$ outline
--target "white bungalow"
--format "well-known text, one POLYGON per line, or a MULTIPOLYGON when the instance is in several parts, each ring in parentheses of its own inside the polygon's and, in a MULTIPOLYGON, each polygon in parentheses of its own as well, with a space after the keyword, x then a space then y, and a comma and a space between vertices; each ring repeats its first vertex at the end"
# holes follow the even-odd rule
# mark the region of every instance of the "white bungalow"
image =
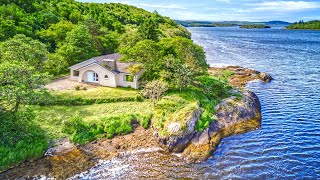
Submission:
POLYGON ((116 53, 115 54, 111 54, 92 58, 88 60, 82 62, 69 67, 70 71, 70 79, 75 81, 82 82, 94 83, 99 84, 103 86, 114 87, 130 87, 135 89, 139 89, 139 79, 143 72, 143 68, 134 74, 130 73, 129 68, 139 63, 125 63, 119 62, 120 54, 116 53))

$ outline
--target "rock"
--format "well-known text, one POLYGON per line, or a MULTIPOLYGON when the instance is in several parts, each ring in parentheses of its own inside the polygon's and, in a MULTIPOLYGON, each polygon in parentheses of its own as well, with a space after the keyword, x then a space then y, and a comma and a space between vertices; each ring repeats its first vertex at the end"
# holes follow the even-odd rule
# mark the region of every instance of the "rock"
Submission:
POLYGON ((273 78, 268 74, 263 72, 259 74, 259 75, 261 79, 262 80, 266 82, 270 82, 273 78))
MULTIPOLYGON (((165 151, 170 152, 178 153, 182 152, 191 140, 193 137, 195 133, 195 127, 197 122, 200 117, 201 113, 201 112, 200 108, 199 110, 195 110, 192 114, 192 115, 191 119, 186 122, 186 127, 185 131, 179 134, 172 134, 164 136, 160 135, 158 131, 154 133, 156 140, 157 138, 158 143, 165 151)), ((181 125, 179 124, 180 129, 176 123, 171 123, 168 127, 168 129, 171 129, 171 133, 181 129, 181 125)))
POLYGON ((211 154, 211 153, 220 142, 223 137, 226 137, 231 135, 245 132, 249 130, 255 129, 260 126, 261 118, 261 108, 259 100, 257 96, 253 92, 245 91, 241 93, 243 98, 234 97, 230 97, 224 100, 216 106, 216 111, 215 115, 218 119, 215 121, 210 123, 209 127, 202 132, 199 132, 195 134, 189 144, 185 149, 181 155, 190 161, 195 162, 203 161, 207 159, 211 154))
POLYGON ((181 129, 181 124, 179 123, 171 123, 168 125, 168 129, 169 133, 178 133, 181 129))
POLYGON ((52 147, 50 148, 46 151, 45 156, 53 156, 53 155, 66 153, 77 148, 76 147, 73 143, 70 142, 68 138, 62 138, 57 141, 52 143, 52 147))

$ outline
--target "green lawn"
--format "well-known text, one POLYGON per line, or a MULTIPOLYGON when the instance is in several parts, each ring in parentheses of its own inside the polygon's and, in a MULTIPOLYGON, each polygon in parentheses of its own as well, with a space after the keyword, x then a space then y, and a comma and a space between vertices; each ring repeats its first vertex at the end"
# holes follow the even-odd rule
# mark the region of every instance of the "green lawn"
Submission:
POLYGON ((46 129, 48 136, 55 139, 66 136, 66 134, 62 132, 62 129, 64 122, 70 120, 73 116, 78 115, 83 118, 83 122, 89 123, 100 119, 104 117, 112 115, 135 114, 148 114, 152 113, 152 109, 153 107, 151 101, 145 101, 143 102, 125 102, 113 103, 97 104, 81 106, 35 106, 34 109, 36 116, 35 121, 41 128, 46 129))
POLYGON ((141 94, 140 93, 140 92, 141 91, 130 88, 123 88, 117 87, 119 88, 100 87, 96 87, 96 88, 85 90, 69 90, 53 91, 53 94, 57 95, 64 98, 78 98, 97 99, 110 98, 129 97, 134 97, 141 94))

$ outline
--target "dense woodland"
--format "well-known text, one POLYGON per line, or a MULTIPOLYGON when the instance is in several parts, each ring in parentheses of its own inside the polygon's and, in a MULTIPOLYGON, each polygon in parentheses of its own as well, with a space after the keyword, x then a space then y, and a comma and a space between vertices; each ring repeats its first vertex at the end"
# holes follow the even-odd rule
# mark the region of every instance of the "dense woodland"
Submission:
POLYGON ((318 20, 312 20, 314 21, 303 22, 305 21, 300 21, 295 23, 288 26, 287 29, 303 29, 318 30, 320 29, 320 21, 318 20))

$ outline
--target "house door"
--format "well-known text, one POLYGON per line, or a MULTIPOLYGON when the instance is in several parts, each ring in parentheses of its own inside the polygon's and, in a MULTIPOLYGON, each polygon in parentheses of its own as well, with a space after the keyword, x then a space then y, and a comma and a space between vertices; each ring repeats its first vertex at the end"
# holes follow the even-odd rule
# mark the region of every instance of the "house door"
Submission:
POLYGON ((90 71, 88 73, 87 71, 87 76, 88 82, 98 82, 98 74, 94 72, 90 71))

